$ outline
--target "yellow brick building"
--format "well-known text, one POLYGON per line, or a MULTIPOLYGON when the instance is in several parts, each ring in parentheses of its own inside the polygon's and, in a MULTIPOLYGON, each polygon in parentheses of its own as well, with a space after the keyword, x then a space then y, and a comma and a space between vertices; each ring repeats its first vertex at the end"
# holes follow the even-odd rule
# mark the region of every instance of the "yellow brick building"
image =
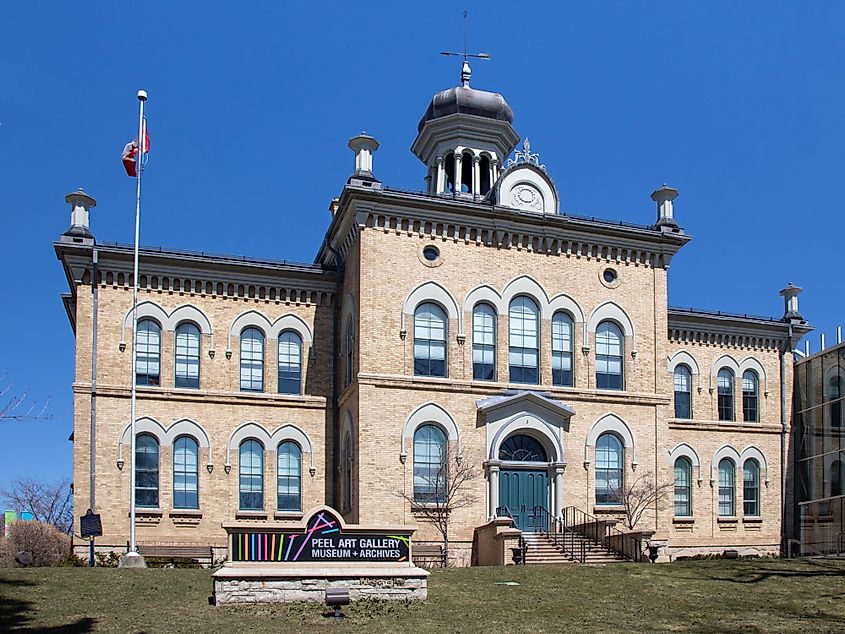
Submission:
POLYGON ((480 472, 463 491, 469 501, 450 513, 451 556, 456 563, 475 561, 486 530, 514 522, 524 533, 596 523, 604 528, 625 517, 633 487, 664 492, 646 504, 637 526, 665 558, 733 548, 746 553, 777 553, 781 547, 783 465, 792 392, 792 351, 797 340, 810 329, 797 311, 797 288, 784 288, 787 309, 781 319, 668 308, 667 268, 689 239, 674 218, 675 190, 665 185, 653 193, 658 215, 653 224, 640 226, 562 214, 555 184, 526 140, 520 147, 511 109, 501 95, 472 89, 466 64, 460 86, 436 94, 421 121, 412 150, 426 166, 426 193, 390 189, 378 180, 372 162, 379 143, 365 134, 350 140, 356 170, 330 207, 331 222, 313 265, 142 248, 140 257, 137 364, 132 369, 132 247, 97 243, 87 220, 95 201, 83 192, 71 193, 72 225, 54 245, 70 287, 63 300, 76 337, 74 460, 75 506, 101 513, 104 529, 99 548, 124 548, 128 539, 131 461, 135 460, 138 544, 225 546, 224 521, 290 522, 320 503, 336 507, 348 522, 419 525, 418 540, 436 542, 442 539, 420 512, 443 498, 443 482, 466 466, 480 472), (132 376, 137 382, 137 449, 133 457, 128 434, 132 376))

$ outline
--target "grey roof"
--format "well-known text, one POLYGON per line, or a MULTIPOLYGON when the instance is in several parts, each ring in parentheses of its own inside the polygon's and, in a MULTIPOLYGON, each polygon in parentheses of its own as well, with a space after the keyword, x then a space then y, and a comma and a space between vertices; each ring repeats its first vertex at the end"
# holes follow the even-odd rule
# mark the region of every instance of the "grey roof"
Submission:
POLYGON ((418 131, 421 131, 428 121, 454 114, 466 114, 513 123, 514 113, 501 94, 474 89, 468 86, 458 86, 440 92, 435 95, 418 125, 418 131))
POLYGON ((476 405, 478 410, 485 413, 516 402, 525 401, 530 401, 562 417, 567 418, 575 414, 575 410, 570 406, 560 401, 550 398, 550 396, 544 393, 528 390, 515 390, 508 391, 503 394, 477 400, 476 405))

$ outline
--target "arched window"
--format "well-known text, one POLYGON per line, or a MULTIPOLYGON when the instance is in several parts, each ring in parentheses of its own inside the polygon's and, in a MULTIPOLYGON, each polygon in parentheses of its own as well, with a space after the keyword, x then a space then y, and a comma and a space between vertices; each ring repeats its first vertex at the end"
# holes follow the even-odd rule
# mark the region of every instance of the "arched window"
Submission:
POLYGON ((473 310, 473 331, 472 335, 473 367, 473 380, 493 381, 496 379, 496 313, 490 305, 485 303, 478 303, 473 310))
POLYGON ((733 397, 734 389, 734 373, 728 368, 723 368, 719 370, 717 377, 718 403, 718 416, 720 421, 734 421, 733 397))
POLYGON ((760 467, 756 460, 752 459, 745 460, 743 468, 743 511, 745 516, 756 517, 760 515, 760 490, 759 483, 760 467))
POLYGON ((843 476, 845 476, 845 466, 841 460, 834 460, 831 464, 831 473, 830 477, 831 485, 831 491, 830 493, 831 497, 843 495, 843 476))
POLYGON ((191 436, 182 436, 176 439, 173 448, 173 509, 198 509, 198 444, 191 436))
POLYGON ((253 439, 249 439, 242 442, 239 449, 239 510, 263 510, 263 471, 264 449, 260 442, 253 439))
POLYGON ((352 445, 351 436, 348 432, 344 437, 343 450, 343 508, 347 511, 351 510, 352 506, 352 454, 352 445))
POLYGON ((680 419, 689 419, 692 417, 691 406, 691 373, 689 369, 686 365, 677 365, 674 371, 674 402, 675 418, 680 419))
POLYGON ((434 425, 422 425, 414 432, 414 450, 413 473, 414 499, 415 503, 433 503, 445 501, 447 472, 447 443, 445 434, 440 428, 434 425))
POLYGON ((285 331, 279 336, 278 343, 278 392, 282 394, 301 394, 302 367, 302 338, 294 331, 285 331))
POLYGON ((608 321, 599 324, 596 330, 596 389, 623 390, 623 362, 624 342, 622 332, 617 325, 608 321))
POLYGON ((149 434, 141 434, 136 437, 135 458, 135 496, 136 506, 156 509, 159 505, 159 444, 157 439, 149 434))
POLYGON ((482 155, 479 164, 480 177, 479 190, 479 194, 483 196, 487 194, 491 186, 491 180, 490 159, 487 155, 482 155))
POLYGON ((830 416, 830 426, 838 428, 843 427, 843 379, 835 376, 829 380, 829 398, 830 404, 829 408, 830 416))
POLYGON ((346 326, 346 353, 345 376, 345 385, 347 386, 352 383, 354 374, 354 328, 352 319, 350 317, 346 326))
POLYGON ((539 310, 536 303, 530 298, 525 296, 518 296, 511 301, 509 309, 509 367, 510 381, 516 383, 539 384, 539 310))
POLYGON ((200 366, 200 331, 196 325, 189 322, 181 323, 176 329, 175 336, 175 386, 183 388, 199 388, 200 366))
POLYGON ((723 458, 718 465, 719 486, 718 495, 718 508, 719 516, 727 517, 731 517, 735 516, 735 466, 732 460, 727 458, 723 458))
POLYGON ((743 374, 742 378, 743 392, 743 418, 744 422, 757 422, 759 414, 758 411, 758 404, 759 382, 757 374, 751 370, 746 370, 743 374))
POLYGON ((499 459, 503 461, 530 462, 548 462, 547 452, 539 441, 530 436, 522 434, 518 434, 508 437, 502 444, 499 451, 499 459))
POLYGON ((156 386, 160 385, 160 369, 161 335, 160 325, 151 319, 143 319, 138 324, 136 366, 136 385, 147 385, 156 386))
POLYGON ((256 328, 247 328, 242 331, 240 339, 240 385, 242 391, 250 391, 261 392, 264 388, 263 382, 264 376, 264 334, 256 328))
POLYGON ((573 386, 573 336, 574 326, 572 318, 564 312, 556 312, 552 320, 552 381, 555 386, 573 386))
POLYGON ((418 306, 414 315, 414 372, 416 376, 446 377, 446 361, 447 319, 445 312, 437 305, 429 302, 418 306))
POLYGON ((285 441, 278 446, 277 455, 277 507, 279 511, 301 511, 301 449, 297 444, 291 441, 285 441))
POLYGON ((674 466, 674 514, 678 517, 687 517, 692 515, 692 499, 691 495, 692 465, 689 459, 683 456, 676 459, 674 466))
POLYGON ((621 505, 624 482, 623 478, 624 460, 624 449, 621 441, 614 433, 603 433, 598 438, 596 443, 595 492, 597 505, 621 505))

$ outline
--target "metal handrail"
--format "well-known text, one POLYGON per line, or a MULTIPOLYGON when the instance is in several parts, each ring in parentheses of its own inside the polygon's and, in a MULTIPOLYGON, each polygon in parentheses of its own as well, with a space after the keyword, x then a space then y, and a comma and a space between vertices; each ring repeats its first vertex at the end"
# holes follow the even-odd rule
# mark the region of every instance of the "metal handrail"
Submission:
POLYGON ((496 508, 496 515, 499 517, 508 517, 511 521, 511 525, 516 528, 520 528, 518 523, 512 514, 507 506, 501 506, 496 508))
POLYGON ((619 555, 625 560, 636 562, 642 562, 642 538, 624 532, 611 526, 606 522, 584 512, 571 505, 562 511, 562 521, 565 527, 595 542, 609 552, 619 555))
POLYGON ((539 528, 539 532, 544 535, 569 558, 580 563, 586 563, 586 543, 577 533, 566 526, 562 519, 551 515, 543 506, 535 506, 532 510, 535 528, 539 528))

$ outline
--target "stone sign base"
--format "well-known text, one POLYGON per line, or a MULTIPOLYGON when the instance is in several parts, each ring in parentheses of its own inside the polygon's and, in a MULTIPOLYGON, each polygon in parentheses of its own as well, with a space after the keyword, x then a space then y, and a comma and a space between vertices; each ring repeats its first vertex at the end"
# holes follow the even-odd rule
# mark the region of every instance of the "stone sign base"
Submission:
POLYGON ((363 565, 310 566, 290 567, 227 564, 213 574, 215 605, 291 602, 324 602, 326 588, 347 588, 352 601, 369 598, 389 600, 421 601, 427 599, 427 580, 429 573, 422 569, 408 564, 371 566, 363 565))

